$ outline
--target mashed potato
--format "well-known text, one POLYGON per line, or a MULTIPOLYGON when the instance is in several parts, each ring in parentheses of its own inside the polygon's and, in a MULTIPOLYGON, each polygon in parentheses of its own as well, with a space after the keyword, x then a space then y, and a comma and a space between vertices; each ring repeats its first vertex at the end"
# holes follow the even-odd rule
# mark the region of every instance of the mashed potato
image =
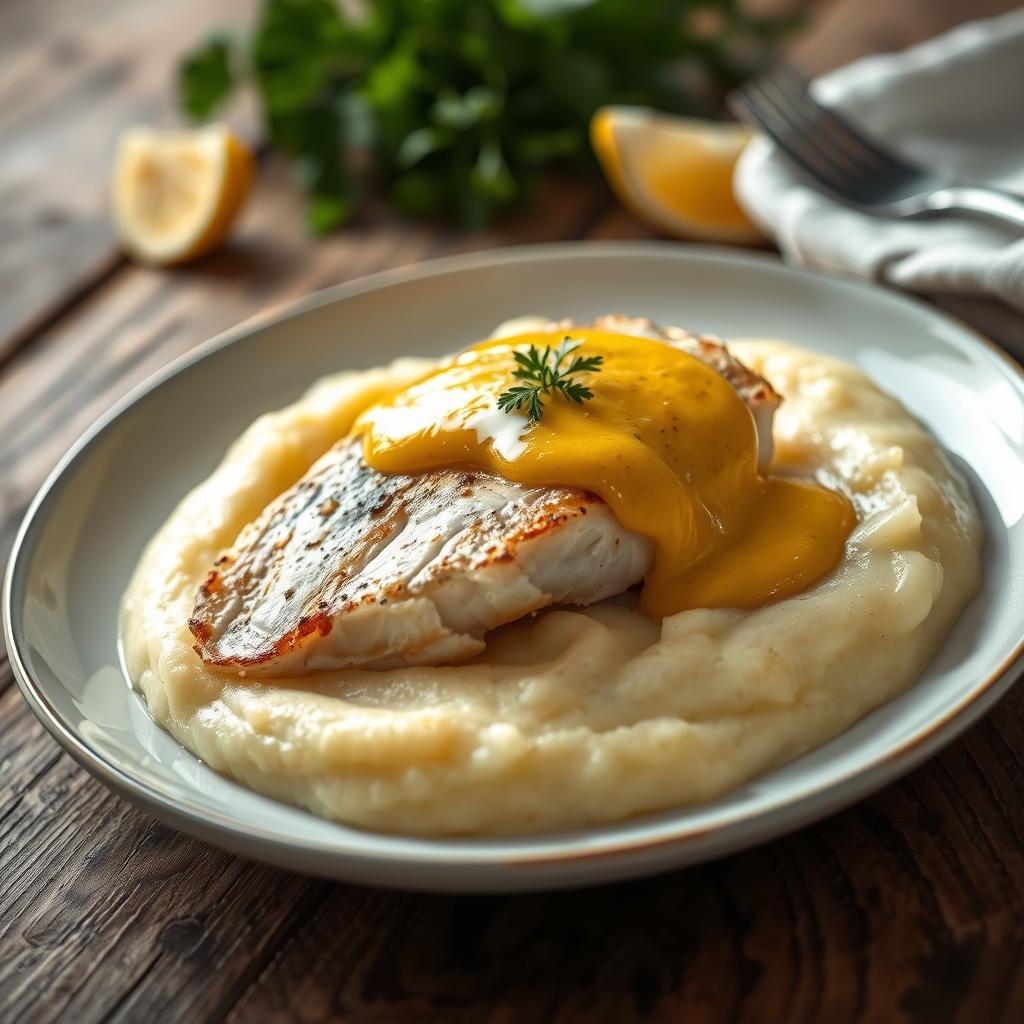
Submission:
POLYGON ((122 628, 128 671, 157 721, 206 763, 261 792, 345 822, 382 830, 426 834, 527 832, 601 822, 714 797, 822 743, 913 684, 979 583, 980 523, 968 490, 928 433, 897 403, 851 366, 778 342, 746 342, 731 347, 786 398, 775 420, 776 471, 810 474, 850 495, 860 520, 836 572, 805 594, 750 612, 694 610, 655 623, 641 614, 628 596, 584 610, 551 610, 493 632, 484 653, 466 665, 381 671, 349 670, 259 682, 210 670, 194 652, 187 625, 198 585, 216 556, 271 499, 290 485, 348 429, 360 409, 388 388, 421 374, 425 364, 407 359, 385 370, 327 378, 296 404, 254 422, 212 476, 186 497, 148 546, 123 601, 122 628))

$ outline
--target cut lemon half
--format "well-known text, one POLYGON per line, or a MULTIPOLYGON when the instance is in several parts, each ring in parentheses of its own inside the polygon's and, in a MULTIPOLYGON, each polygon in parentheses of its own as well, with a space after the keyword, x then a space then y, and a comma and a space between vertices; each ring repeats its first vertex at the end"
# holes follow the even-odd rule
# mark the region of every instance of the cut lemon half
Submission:
POLYGON ((763 240, 763 235, 740 208, 733 193, 732 180, 735 163, 751 135, 741 125, 670 116, 640 107, 610 106, 596 111, 591 123, 591 142, 609 181, 621 202, 644 220, 665 234, 717 242, 747 243, 763 240))
POLYGON ((252 154, 243 142, 225 125, 214 124, 192 131, 158 131, 145 128, 132 128, 120 138, 115 167, 113 205, 117 233, 125 249, 143 262, 162 265, 193 259, 214 248, 224 239, 249 193, 254 171, 252 154))

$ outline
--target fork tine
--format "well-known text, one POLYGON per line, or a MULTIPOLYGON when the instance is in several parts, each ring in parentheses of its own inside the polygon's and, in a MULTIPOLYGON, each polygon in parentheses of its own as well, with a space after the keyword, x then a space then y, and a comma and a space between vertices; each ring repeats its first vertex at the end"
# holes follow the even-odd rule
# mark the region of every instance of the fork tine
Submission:
POLYGON ((772 74, 758 80, 757 85, 766 96, 774 103, 780 114, 818 154, 842 168, 848 177, 859 177, 865 171, 865 162, 874 165, 874 158, 864 151, 851 150, 846 145, 838 145, 822 131, 822 119, 819 109, 810 101, 806 93, 793 94, 772 74))
POLYGON ((851 178, 849 169, 831 158, 809 139, 805 130, 784 115, 776 101, 754 82, 731 94, 730 99, 742 117, 744 113, 757 124, 790 158, 798 167, 827 188, 842 195, 847 192, 851 178))
POLYGON ((865 135, 842 114, 833 108, 819 103, 811 93, 809 80, 792 65, 780 65, 771 75, 772 80, 793 106, 802 109, 804 118, 817 118, 818 127, 826 131, 834 142, 863 164, 873 164, 876 171, 891 174, 915 174, 916 169, 893 153, 883 148, 865 135))

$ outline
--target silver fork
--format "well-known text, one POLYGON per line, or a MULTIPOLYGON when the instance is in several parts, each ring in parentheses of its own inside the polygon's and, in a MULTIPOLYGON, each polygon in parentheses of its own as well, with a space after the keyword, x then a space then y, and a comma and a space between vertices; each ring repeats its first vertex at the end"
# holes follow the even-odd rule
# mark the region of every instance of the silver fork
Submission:
POLYGON ((869 213, 904 218, 927 216, 953 210, 967 212, 1024 228, 1024 199, 991 187, 958 182, 949 174, 910 163, 868 138, 841 114, 818 103, 810 94, 807 80, 794 68, 783 66, 731 93, 727 100, 736 115, 764 131, 805 175, 820 188, 844 204, 869 213))

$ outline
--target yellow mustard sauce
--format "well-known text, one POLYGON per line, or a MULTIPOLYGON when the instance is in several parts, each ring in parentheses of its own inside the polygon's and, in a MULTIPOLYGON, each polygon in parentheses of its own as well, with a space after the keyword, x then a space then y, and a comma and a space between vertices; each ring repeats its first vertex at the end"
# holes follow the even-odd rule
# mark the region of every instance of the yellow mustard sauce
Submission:
POLYGON ((512 385, 513 351, 558 344, 562 336, 542 333, 485 341, 451 358, 430 374, 363 412, 353 430, 364 435, 364 456, 371 467, 386 473, 413 473, 443 466, 468 465, 488 469, 509 480, 534 486, 575 486, 602 497, 624 528, 653 539, 656 553, 641 594, 642 610, 656 618, 699 607, 753 608, 803 591, 835 568, 855 519, 849 500, 815 483, 760 475, 757 465, 757 435, 752 413, 732 385, 695 357, 654 340, 574 327, 571 339, 584 341, 577 354, 604 357, 600 371, 583 377, 595 396, 579 405, 556 393, 544 394, 544 416, 531 425, 524 414, 498 411, 497 397, 512 385))

